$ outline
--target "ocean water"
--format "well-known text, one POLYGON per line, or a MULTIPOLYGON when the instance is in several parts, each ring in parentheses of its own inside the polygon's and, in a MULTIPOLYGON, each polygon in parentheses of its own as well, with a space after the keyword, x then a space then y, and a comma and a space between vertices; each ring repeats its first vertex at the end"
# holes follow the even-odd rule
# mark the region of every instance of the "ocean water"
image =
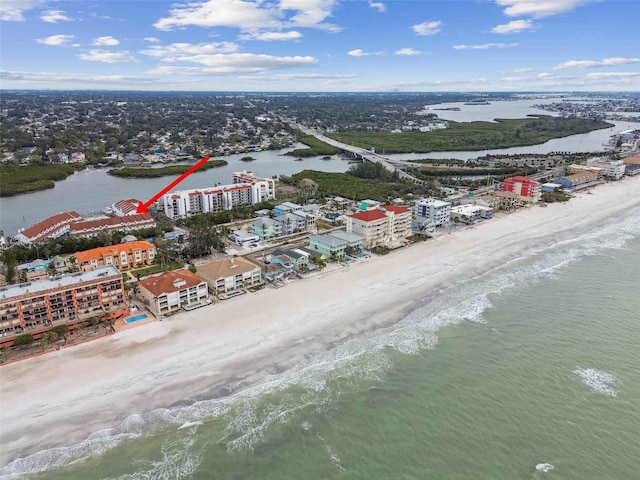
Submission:
POLYGON ((80 444, 47 451, 10 463, 2 472, 3 478, 20 478, 19 471, 34 479, 454 479, 587 479, 638 480, 640 467, 640 208, 607 225, 574 239, 560 242, 430 298, 416 299, 416 309, 392 326, 347 341, 293 369, 274 376, 230 398, 204 401, 130 417, 119 428, 98 432, 80 444))

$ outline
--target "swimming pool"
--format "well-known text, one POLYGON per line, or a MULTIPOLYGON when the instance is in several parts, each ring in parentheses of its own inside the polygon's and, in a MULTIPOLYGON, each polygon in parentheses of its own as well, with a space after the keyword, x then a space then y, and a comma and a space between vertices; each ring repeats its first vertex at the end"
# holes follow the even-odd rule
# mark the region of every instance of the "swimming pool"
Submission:
POLYGON ((128 317, 130 318, 125 319, 125 323, 128 324, 129 324, 148 318, 147 314, 141 314, 133 317, 128 317))
POLYGON ((186 311, 189 311, 200 307, 203 306, 201 302, 197 302, 185 306, 182 308, 186 311))

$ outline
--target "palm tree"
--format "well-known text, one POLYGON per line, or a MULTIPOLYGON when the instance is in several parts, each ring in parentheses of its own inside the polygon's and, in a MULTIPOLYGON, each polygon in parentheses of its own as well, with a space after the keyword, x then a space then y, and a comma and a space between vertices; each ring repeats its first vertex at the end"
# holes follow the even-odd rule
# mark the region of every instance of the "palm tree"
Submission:
POLYGON ((11 349, 8 345, 4 345, 2 348, 2 350, 4 357, 4 358, 5 363, 8 359, 8 355, 11 349))
POLYGON ((57 333, 55 335, 62 336, 64 340, 64 344, 66 345, 67 341, 67 334, 69 331, 69 329, 67 325, 59 325, 55 327, 50 331, 57 333))
POLYGON ((108 333, 109 329, 113 329, 113 325, 115 324, 115 319, 111 318, 106 318, 102 320, 102 326, 103 326, 105 330, 105 334, 108 333))
POLYGON ((101 321, 100 317, 94 316, 92 317, 90 317, 88 321, 91 326, 95 327, 94 330, 94 334, 97 329, 97 327, 101 322, 101 321))

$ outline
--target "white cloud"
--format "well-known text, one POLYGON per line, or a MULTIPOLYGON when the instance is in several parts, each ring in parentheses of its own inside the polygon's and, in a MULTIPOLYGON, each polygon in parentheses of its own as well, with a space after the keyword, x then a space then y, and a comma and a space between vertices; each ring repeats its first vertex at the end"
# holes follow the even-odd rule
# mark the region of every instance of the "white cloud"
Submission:
POLYGON ((501 34, 507 34, 516 33, 528 30, 531 30, 535 28, 530 20, 514 20, 505 24, 499 25, 495 27, 491 30, 492 33, 501 34))
POLYGON ((375 2, 371 0, 369 0, 369 7, 377 9, 381 13, 386 11, 386 5, 383 3, 379 2, 375 2))
POLYGON ((468 44, 456 45, 452 47, 457 50, 465 50, 469 49, 476 50, 485 50, 491 48, 502 48, 515 47, 519 45, 518 43, 488 43, 484 44, 475 44, 477 45, 468 44))
POLYGON ((495 0, 499 6, 505 7, 504 14, 511 17, 526 16, 530 16, 536 18, 540 18, 559 14, 570 11, 579 6, 586 4, 594 0, 495 0))
POLYGON ((422 52, 419 50, 412 48, 403 48, 398 50, 394 51, 395 55, 398 55, 411 56, 420 55, 422 52))
POLYGON ((210 43, 191 44, 189 43, 175 43, 165 46, 153 45, 139 52, 145 55, 162 58, 166 61, 172 62, 177 61, 188 61, 188 56, 193 55, 212 54, 231 53, 235 52, 239 49, 239 45, 231 42, 212 42, 210 43))
POLYGON ((136 63, 139 61, 127 51, 117 52, 95 49, 93 49, 86 53, 79 54, 78 57, 82 60, 100 62, 113 64, 114 63, 136 63))
POLYGON ((59 21, 72 21, 72 19, 66 16, 63 11, 59 10, 49 10, 42 13, 40 17, 43 21, 50 23, 55 23, 59 21))
POLYGON ((92 44, 92 45, 99 46, 116 46, 120 44, 120 41, 111 36, 103 36, 101 37, 97 37, 92 44))
POLYGON ((416 24, 411 27, 414 32, 418 35, 425 36, 429 35, 433 35, 441 31, 442 21, 430 21, 416 24))
POLYGON ((323 23, 325 19, 331 15, 336 0, 280 0, 277 5, 271 2, 238 0, 208 0, 203 2, 182 4, 174 6, 169 12, 169 16, 159 19, 153 26, 160 30, 169 30, 190 25, 204 27, 228 27, 237 28, 243 31, 278 30, 282 28, 301 27, 325 29, 333 31, 339 30, 335 25, 323 23))
POLYGON ((83 83, 100 84, 102 85, 116 83, 138 83, 142 84, 149 83, 155 83, 159 79, 145 76, 102 75, 91 75, 72 73, 63 73, 12 71, 5 71, 0 71, 0 79, 29 82, 64 83, 83 83))
POLYGON ((610 66, 626 65, 627 64, 640 63, 640 58, 634 57, 629 58, 617 57, 610 57, 600 61, 588 60, 573 60, 565 62, 553 67, 554 70, 577 68, 590 68, 610 66))
POLYGON ((510 82, 521 82, 528 81, 528 78, 524 77, 514 76, 508 76, 500 79, 501 81, 510 82))
POLYGON ((68 44, 74 37, 73 35, 67 35, 61 34, 59 35, 55 35, 35 40, 39 43, 52 46, 63 46, 68 44))
POLYGON ((521 67, 523 68, 518 68, 513 70, 514 73, 523 73, 532 72, 534 69, 530 67, 521 67))
POLYGON ((242 73, 256 73, 273 70, 314 65, 319 61, 312 56, 293 56, 281 57, 262 54, 239 53, 231 54, 197 55, 186 56, 181 60, 201 64, 205 67, 195 67, 176 65, 161 65, 148 72, 153 74, 174 75, 222 75, 242 73))
POLYGON ((537 75, 538 80, 539 79, 547 79, 556 78, 557 76, 557 75, 546 72, 543 72, 537 75))
POLYGON ((324 80, 349 79, 358 77, 358 74, 332 74, 310 73, 296 73, 292 74, 278 74, 267 76, 239 76, 239 78, 263 81, 272 81, 274 82, 279 81, 302 80, 315 80, 319 79, 324 80))
POLYGON ((241 35, 238 37, 242 40, 259 40, 263 41, 286 40, 291 40, 300 38, 303 36, 300 32, 292 30, 293 31, 281 32, 277 31, 259 32, 255 32, 247 34, 241 35))
POLYGON ((150 43, 158 43, 161 41, 158 38, 154 37, 144 37, 143 40, 150 43))
POLYGON ((2 0, 0 3, 0 21, 24 21, 23 12, 30 10, 42 4, 46 0, 2 0))
POLYGON ((366 52, 361 49, 355 49, 347 52, 349 56, 359 57, 368 56, 378 56, 383 55, 383 52, 366 52))
POLYGON ((585 78, 592 80, 610 79, 617 78, 625 78, 640 77, 640 72, 598 72, 592 73, 587 74, 585 78))

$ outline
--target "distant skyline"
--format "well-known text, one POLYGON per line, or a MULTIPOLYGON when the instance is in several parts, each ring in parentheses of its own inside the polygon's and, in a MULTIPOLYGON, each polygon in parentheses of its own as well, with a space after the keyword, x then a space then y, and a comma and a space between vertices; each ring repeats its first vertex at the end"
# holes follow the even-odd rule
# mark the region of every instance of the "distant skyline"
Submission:
POLYGON ((640 91, 640 42, 637 31, 640 0, 404 0, 209 0, 205 1, 123 0, 72 1, 42 0, 1 0, 0 5, 0 87, 4 89, 98 89, 119 90, 376 92, 499 91, 640 91))

